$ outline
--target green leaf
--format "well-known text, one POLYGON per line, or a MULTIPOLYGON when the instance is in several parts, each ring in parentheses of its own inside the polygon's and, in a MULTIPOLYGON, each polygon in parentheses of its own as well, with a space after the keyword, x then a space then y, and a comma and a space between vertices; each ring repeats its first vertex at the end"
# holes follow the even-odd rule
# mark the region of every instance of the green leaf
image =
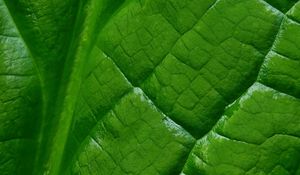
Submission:
POLYGON ((77 174, 85 175, 110 174, 172 175, 177 174, 196 175, 206 174, 211 175, 268 174, 277 175, 300 174, 300 125, 299 121, 300 101, 300 43, 300 2, 287 0, 125 0, 68 0, 64 1, 26 0, 0 0, 0 174, 60 175, 77 174))
POLYGON ((237 101, 227 108, 223 116, 212 130, 204 137, 198 140, 193 150, 183 171, 186 174, 276 174, 280 175, 291 174, 300 174, 299 164, 300 134, 299 130, 300 123, 298 119, 299 115, 300 102, 298 99, 282 93, 258 83, 256 83, 240 98, 237 101))

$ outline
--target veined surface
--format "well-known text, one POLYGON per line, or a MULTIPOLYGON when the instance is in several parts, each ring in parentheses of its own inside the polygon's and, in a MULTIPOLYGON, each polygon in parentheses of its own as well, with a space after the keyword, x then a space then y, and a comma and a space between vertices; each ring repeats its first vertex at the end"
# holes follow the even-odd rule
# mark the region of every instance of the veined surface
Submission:
POLYGON ((300 70, 300 2, 293 0, 137 0, 68 0, 64 1, 48 0, 0 0, 0 174, 66 175, 70 174, 93 175, 172 175, 176 174, 189 175, 300 175, 300 70))

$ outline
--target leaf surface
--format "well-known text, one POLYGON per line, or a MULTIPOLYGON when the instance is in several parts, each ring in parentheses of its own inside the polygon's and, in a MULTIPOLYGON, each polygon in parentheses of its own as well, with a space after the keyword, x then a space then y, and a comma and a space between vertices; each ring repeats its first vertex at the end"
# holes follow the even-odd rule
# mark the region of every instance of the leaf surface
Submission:
POLYGON ((299 116, 300 98, 299 69, 300 3, 296 1, 278 0, 274 1, 252 0, 118 0, 89 0, 85 1, 73 0, 61 1, 25 0, 0 0, 0 174, 43 174, 58 175, 63 174, 102 175, 143 174, 147 175, 182 174, 190 175, 205 174, 219 175, 260 174, 299 174, 300 131, 299 116))

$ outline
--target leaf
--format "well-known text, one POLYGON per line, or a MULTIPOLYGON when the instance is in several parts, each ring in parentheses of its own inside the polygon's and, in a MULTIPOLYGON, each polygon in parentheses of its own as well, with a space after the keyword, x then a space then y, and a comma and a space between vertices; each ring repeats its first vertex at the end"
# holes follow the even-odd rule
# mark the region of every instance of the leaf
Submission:
POLYGON ((213 129, 204 137, 198 140, 193 150, 183 171, 186 174, 281 174, 295 174, 299 173, 299 151, 300 145, 299 136, 299 131, 298 108, 300 107, 299 100, 258 83, 256 83, 238 100, 231 106, 227 108, 223 116, 213 129))
POLYGON ((53 1, 33 0, 0 0, 0 168, 0 174, 48 174, 52 175, 83 174, 119 175, 126 174, 184 174, 188 175, 205 174, 219 175, 258 174, 299 174, 300 126, 299 122, 300 92, 299 53, 300 3, 296 1, 278 0, 274 1, 252 0, 122 0, 53 1))

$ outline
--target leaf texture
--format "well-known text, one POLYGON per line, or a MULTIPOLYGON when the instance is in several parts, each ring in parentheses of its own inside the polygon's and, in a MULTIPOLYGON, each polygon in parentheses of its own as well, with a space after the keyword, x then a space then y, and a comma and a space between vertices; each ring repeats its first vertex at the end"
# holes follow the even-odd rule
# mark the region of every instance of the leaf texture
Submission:
POLYGON ((300 119, 300 73, 299 69, 300 51, 300 2, 284 0, 267 1, 259 0, 91 0, 82 1, 78 0, 55 1, 33 0, 0 0, 0 174, 66 175, 70 174, 91 175, 175 175, 241 175, 279 175, 300 174, 300 119))

